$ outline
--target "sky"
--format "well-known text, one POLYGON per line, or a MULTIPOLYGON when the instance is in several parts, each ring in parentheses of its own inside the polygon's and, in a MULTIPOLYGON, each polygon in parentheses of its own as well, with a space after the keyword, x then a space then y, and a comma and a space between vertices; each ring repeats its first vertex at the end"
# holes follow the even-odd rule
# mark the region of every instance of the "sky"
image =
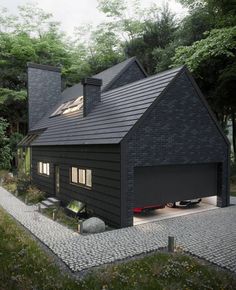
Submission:
MULTIPOLYGON (((60 21, 61 23, 62 30, 71 35, 73 34, 74 28, 79 26, 83 24, 88 24, 97 25, 105 19, 104 15, 97 9, 98 4, 98 0, 40 0, 32 2, 38 2, 38 6, 44 10, 53 14, 56 21, 60 21)), ((149 7, 153 3, 160 5, 164 2, 168 2, 171 10, 176 13, 178 17, 182 17, 186 12, 178 2, 174 0, 140 0, 142 7, 149 7)), ((33 1, 23 0, 0 0, 0 7, 6 7, 10 13, 15 14, 17 13, 17 6, 28 3, 33 1)))

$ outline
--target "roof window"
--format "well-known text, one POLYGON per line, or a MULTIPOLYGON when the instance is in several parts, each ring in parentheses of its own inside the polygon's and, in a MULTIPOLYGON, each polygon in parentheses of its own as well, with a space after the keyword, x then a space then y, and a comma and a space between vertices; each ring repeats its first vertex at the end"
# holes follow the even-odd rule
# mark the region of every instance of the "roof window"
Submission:
POLYGON ((75 99, 64 103, 59 106, 50 116, 51 117, 52 117, 56 116, 73 112, 78 111, 80 110, 83 105, 83 96, 81 96, 75 99))

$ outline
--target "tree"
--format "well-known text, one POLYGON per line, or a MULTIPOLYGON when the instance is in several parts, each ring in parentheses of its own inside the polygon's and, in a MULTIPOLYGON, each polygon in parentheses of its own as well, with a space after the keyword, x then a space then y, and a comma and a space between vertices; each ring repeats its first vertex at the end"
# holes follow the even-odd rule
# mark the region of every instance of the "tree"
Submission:
POLYGON ((156 6, 152 6, 148 12, 149 18, 143 24, 143 30, 142 35, 136 38, 129 41, 124 44, 126 53, 130 56, 136 55, 140 60, 149 74, 152 74, 158 71, 162 70, 167 69, 171 63, 171 59, 169 56, 174 54, 175 42, 175 34, 177 26, 174 14, 170 11, 168 6, 164 6, 160 9, 156 6))
POLYGON ((195 42, 190 46, 180 47, 176 49, 176 53, 173 59, 174 65, 186 64, 194 74, 200 86, 208 100, 223 128, 225 128, 230 117, 233 125, 233 133, 234 155, 236 158, 236 127, 235 122, 236 105, 234 91, 235 87, 234 83, 236 78, 236 26, 219 29, 215 29, 206 34, 204 39, 195 42))
POLYGON ((3 88, 0 88, 0 115, 6 119, 9 123, 9 134, 11 134, 15 131, 19 133, 22 130, 26 132, 27 116, 27 95, 25 90, 17 91, 7 89, 3 88), (24 129, 20 128, 20 124, 24 125, 24 129))
POLYGON ((1 147, 0 154, 0 169, 9 169, 10 167, 10 162, 12 158, 11 156, 11 152, 9 144, 9 140, 6 135, 6 130, 8 126, 8 124, 5 119, 1 118, 0 119, 0 149, 1 147))

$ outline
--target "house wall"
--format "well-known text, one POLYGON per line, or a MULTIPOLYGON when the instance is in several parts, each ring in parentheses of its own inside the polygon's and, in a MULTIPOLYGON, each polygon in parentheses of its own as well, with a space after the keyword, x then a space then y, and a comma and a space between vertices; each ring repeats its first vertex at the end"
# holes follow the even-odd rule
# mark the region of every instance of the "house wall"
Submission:
POLYGON ((64 202, 68 202, 71 200, 79 200, 86 203, 93 210, 95 214, 103 219, 107 223, 113 226, 120 227, 120 145, 90 145, 86 146, 32 146, 32 180, 40 189, 51 195, 54 195, 54 165, 60 165, 60 193, 57 197, 64 202), (93 185, 91 190, 70 183, 70 166, 90 168, 92 171, 92 181, 93 185), (50 177, 39 175, 37 172, 37 161, 50 162, 50 177))
POLYGON ((147 166, 181 164, 187 164, 217 162, 221 164, 219 172, 219 194, 217 202, 218 206, 229 206, 228 181, 229 172, 228 167, 228 146, 211 117, 188 77, 186 73, 182 73, 153 107, 151 111, 141 121, 122 142, 122 165, 122 177, 121 190, 122 194, 121 198, 122 204, 122 226, 130 226, 133 222, 133 215, 132 210, 134 203, 134 166, 147 166))
MULTIPOLYGON (((146 78, 146 76, 139 66, 136 62, 132 62, 134 63, 130 65, 126 71, 122 73, 120 77, 110 86, 109 86, 108 90, 114 89, 121 86, 125 85, 132 82, 137 81, 141 79, 146 78)), ((107 91, 106 89, 105 91, 107 91)))

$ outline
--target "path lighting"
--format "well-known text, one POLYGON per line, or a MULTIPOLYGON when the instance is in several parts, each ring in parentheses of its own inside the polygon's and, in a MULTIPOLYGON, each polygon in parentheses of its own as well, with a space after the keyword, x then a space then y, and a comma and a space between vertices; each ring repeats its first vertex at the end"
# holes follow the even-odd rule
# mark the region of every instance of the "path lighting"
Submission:
POLYGON ((28 198, 29 197, 25 196, 25 203, 27 206, 28 202, 28 198))
POLYGON ((41 204, 39 202, 38 207, 38 212, 42 213, 41 212, 41 204))
POLYGON ((83 232, 83 222, 84 221, 80 220, 78 222, 78 233, 82 234, 83 232))
POLYGON ((175 238, 172 236, 168 236, 168 252, 174 252, 175 246, 175 238))
POLYGON ((53 219, 55 222, 56 218, 56 211, 58 210, 54 209, 53 210, 53 219))

